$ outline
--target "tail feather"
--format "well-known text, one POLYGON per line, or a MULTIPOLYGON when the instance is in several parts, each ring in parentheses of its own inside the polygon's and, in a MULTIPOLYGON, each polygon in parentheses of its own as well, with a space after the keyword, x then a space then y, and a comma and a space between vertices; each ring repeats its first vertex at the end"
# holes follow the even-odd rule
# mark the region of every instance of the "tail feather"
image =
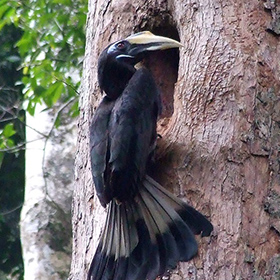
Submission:
POLYGON ((118 244, 120 246, 116 246, 114 260, 114 264, 110 272, 110 278, 108 279, 120 279, 119 276, 125 273, 127 264, 126 259, 126 252, 130 250, 128 249, 130 241, 125 238, 127 238, 126 233, 125 227, 125 223, 127 223, 126 216, 126 214, 123 208, 124 207, 116 207, 116 219, 115 226, 116 230, 114 234, 114 244, 118 244))
POLYGON ((88 276, 88 280, 152 280, 161 275, 168 269, 174 268, 178 261, 187 261, 194 257, 198 249, 194 234, 201 234, 203 236, 209 236, 213 228, 212 224, 200 213, 166 190, 151 178, 147 175, 138 193, 133 200, 117 204, 114 200, 110 202, 104 230, 99 244, 91 265, 88 276))
POLYGON ((151 241, 148 228, 143 217, 142 213, 139 209, 138 205, 133 203, 130 209, 134 215, 134 221, 136 225, 137 231, 137 236, 139 236, 139 242, 131 252, 129 257, 129 261, 127 275, 126 280, 146 279, 150 266, 149 259, 155 250, 156 249, 154 245, 151 241))
POLYGON ((155 206, 157 206, 151 200, 149 196, 148 197, 144 191, 138 196, 140 208, 142 211, 145 223, 148 229, 150 238, 154 248, 152 255, 153 255, 153 259, 150 254, 149 258, 150 268, 149 272, 147 276, 148 279, 152 279, 156 277, 158 273, 162 270, 162 266, 165 266, 165 243, 163 238, 163 234, 167 231, 165 224, 160 221, 162 219, 155 206))
MULTIPOLYGON (((149 214, 144 216, 146 220, 152 218, 156 228, 150 228, 150 235, 154 234, 155 235, 153 243, 157 244, 159 261, 160 261, 160 267, 155 269, 155 276, 151 272, 148 279, 154 279, 158 275, 163 274, 167 268, 171 268, 175 266, 179 258, 178 254, 179 252, 177 246, 177 239, 175 242, 174 236, 170 230, 170 225, 176 223, 171 216, 170 212, 174 212, 171 214, 178 216, 174 210, 172 208, 168 209, 168 205, 163 206, 160 201, 160 197, 156 197, 151 194, 145 187, 140 193, 143 198, 143 202, 149 214)), ((190 237, 192 234, 190 231, 190 237)))
POLYGON ((185 222, 191 229, 194 234, 201 234, 203 238, 203 236, 208 236, 212 233, 213 228, 212 224, 205 218, 205 216, 188 205, 180 199, 169 192, 165 189, 158 183, 150 177, 146 175, 147 188, 153 193, 157 192, 156 196, 163 197, 170 206, 174 208, 185 222))
POLYGON ((181 202, 176 197, 169 193, 165 190, 159 185, 160 189, 155 189, 153 184, 145 183, 146 189, 157 203, 156 205, 161 207, 164 214, 166 215, 164 221, 169 228, 166 232, 173 237, 176 241, 176 248, 179 255, 176 261, 177 264, 178 260, 183 261, 187 261, 191 259, 197 252, 198 248, 193 233, 190 229, 190 225, 183 219, 179 213, 179 211, 182 211, 183 202, 179 209, 175 202, 171 203, 173 198, 181 202), (166 192, 160 192, 162 188, 166 192), (173 207, 169 206, 172 205, 173 207))
POLYGON ((180 260, 181 261, 188 261, 196 255, 198 249, 197 244, 192 231, 190 229, 190 225, 183 220, 179 214, 179 211, 182 210, 182 207, 178 208, 178 204, 176 206, 172 200, 173 199, 179 200, 170 193, 165 190, 159 185, 160 189, 155 189, 153 184, 146 187, 158 202, 167 212, 171 220, 169 224, 169 231, 174 237, 176 241, 177 245, 177 249, 179 253, 179 257, 176 261, 180 260), (160 192, 161 189, 165 191, 164 193, 160 192), (167 193, 170 196, 166 196, 167 193), (172 205, 173 207, 169 206, 172 205))

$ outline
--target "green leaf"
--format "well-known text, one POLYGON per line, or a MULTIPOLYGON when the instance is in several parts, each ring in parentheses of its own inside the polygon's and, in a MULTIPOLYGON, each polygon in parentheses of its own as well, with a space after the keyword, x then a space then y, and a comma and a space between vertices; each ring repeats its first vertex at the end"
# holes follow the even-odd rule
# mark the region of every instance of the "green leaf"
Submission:
POLYGON ((6 125, 5 126, 2 133, 5 138, 9 138, 15 134, 16 132, 14 128, 14 127, 13 123, 9 123, 6 125))
POLYGON ((9 147, 10 148, 15 146, 15 145, 14 141, 10 138, 6 140, 6 144, 8 148, 9 147))
POLYGON ((62 82, 58 81, 59 82, 56 82, 49 87, 45 93, 44 98, 45 103, 50 107, 55 103, 57 102, 57 101, 60 97, 64 88, 64 86, 62 82))
POLYGON ((34 89, 34 94, 38 96, 42 96, 46 91, 46 88, 45 88, 41 86, 36 86, 34 89))
POLYGON ((53 93, 52 100, 53 104, 57 102, 61 96, 62 93, 64 89, 64 84, 62 82, 58 82, 57 81, 58 85, 56 89, 53 93))
POLYGON ((7 11, 10 9, 12 9, 6 4, 2 5, 0 7, 0 19, 2 19, 7 11))
POLYGON ((28 107, 27 105, 26 111, 32 116, 34 116, 35 113, 36 103, 35 104, 32 100, 28 102, 28 107))

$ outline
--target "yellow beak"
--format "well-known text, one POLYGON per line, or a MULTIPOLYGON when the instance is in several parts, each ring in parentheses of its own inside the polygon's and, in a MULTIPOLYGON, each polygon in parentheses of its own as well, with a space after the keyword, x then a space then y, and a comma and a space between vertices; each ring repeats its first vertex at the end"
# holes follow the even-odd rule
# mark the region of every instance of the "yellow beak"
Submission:
POLYGON ((181 43, 173 39, 167 37, 159 36, 155 35, 149 31, 144 31, 131 35, 124 40, 128 41, 131 45, 141 45, 143 49, 141 50, 150 51, 159 50, 163 50, 173 48, 178 48, 183 46, 181 43))

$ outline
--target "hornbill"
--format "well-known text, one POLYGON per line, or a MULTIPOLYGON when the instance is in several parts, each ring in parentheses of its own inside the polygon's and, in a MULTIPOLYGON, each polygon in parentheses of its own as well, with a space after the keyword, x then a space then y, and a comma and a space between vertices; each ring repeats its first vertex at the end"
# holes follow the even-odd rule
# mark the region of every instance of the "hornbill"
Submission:
POLYGON ((103 207, 108 207, 107 217, 100 241, 90 267, 87 279, 94 280, 152 280, 165 273, 167 269, 174 268, 179 261, 187 261, 194 257, 198 249, 194 234, 209 236, 213 228, 212 224, 200 213, 166 190, 146 173, 147 165, 153 156, 157 137, 156 125, 158 116, 161 110, 160 94, 150 71, 143 67, 136 69, 135 65, 143 59, 148 52, 181 47, 180 43, 172 39, 160 36, 156 36, 146 30, 109 45, 100 55, 98 63, 98 80, 101 90, 106 94, 96 111, 90 126, 90 150, 92 173, 97 195, 103 207))

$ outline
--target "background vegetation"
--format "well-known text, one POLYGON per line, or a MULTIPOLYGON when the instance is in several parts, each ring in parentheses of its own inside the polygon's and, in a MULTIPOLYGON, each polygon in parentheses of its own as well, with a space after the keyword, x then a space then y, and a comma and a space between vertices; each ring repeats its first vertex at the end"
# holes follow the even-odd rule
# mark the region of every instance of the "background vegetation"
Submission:
MULTIPOLYGON (((0 0, 0 238, 0 279, 13 276, 18 279, 23 279, 23 267, 21 253, 19 230, 19 218, 24 196, 24 174, 25 160, 24 156, 25 140, 25 114, 34 115, 36 104, 45 104, 46 110, 50 108, 59 100, 71 106, 70 115, 74 118, 78 113, 78 106, 77 93, 80 82, 85 41, 84 29, 86 20, 87 0, 0 0)), ((59 114, 55 121, 55 127, 60 126, 59 114)))

